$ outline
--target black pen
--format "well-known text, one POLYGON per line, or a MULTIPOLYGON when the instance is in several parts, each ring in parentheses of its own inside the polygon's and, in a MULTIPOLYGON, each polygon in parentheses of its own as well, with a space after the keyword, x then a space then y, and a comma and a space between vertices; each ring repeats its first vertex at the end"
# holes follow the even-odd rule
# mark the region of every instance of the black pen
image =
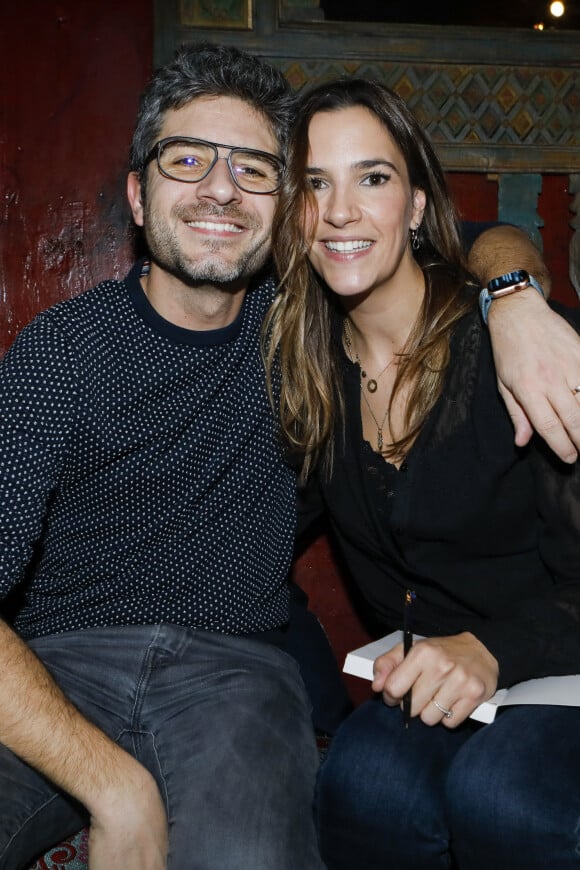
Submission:
MULTIPOLYGON (((405 594, 403 624, 403 638, 404 656, 406 656, 411 649, 413 644, 412 619, 412 605, 417 595, 414 591, 407 589, 405 594)), ((412 692, 410 688, 403 698, 403 715, 404 727, 408 729, 411 716, 411 710, 412 692)))

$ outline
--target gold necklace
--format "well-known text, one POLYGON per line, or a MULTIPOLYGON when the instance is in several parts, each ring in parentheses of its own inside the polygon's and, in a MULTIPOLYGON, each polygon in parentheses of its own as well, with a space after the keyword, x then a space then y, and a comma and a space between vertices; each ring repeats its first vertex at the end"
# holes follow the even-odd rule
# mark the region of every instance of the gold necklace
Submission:
MULTIPOLYGON (((377 449, 379 453, 382 453, 384 442, 383 435, 383 431, 385 423, 389 414, 389 405, 388 403, 382 420, 380 425, 375 415, 368 399, 363 389, 363 378, 366 378, 366 373, 363 369, 357 352, 353 345, 349 319, 345 317, 344 324, 344 340, 351 362, 356 362, 359 367, 361 380, 360 383, 361 395, 377 428, 377 449)), ((395 360, 395 354, 378 376, 377 380, 372 379, 368 382, 367 387, 368 391, 372 393, 376 392, 377 388, 377 381, 395 360)))
MULTIPOLYGON (((367 378, 367 373, 362 364, 357 352, 353 347, 352 337, 349 319, 345 317, 344 324, 344 340, 348 350, 351 361, 356 361, 360 368, 361 382, 362 387, 362 380, 367 378)), ((369 378, 366 384, 368 392, 375 393, 378 387, 378 381, 381 377, 392 364, 395 357, 393 356, 376 378, 369 378)))
POLYGON ((388 403, 384 416, 380 425, 363 390, 361 384, 361 394, 374 421, 377 428, 377 448, 378 452, 382 452, 383 448, 383 429, 389 413, 389 407, 388 403))

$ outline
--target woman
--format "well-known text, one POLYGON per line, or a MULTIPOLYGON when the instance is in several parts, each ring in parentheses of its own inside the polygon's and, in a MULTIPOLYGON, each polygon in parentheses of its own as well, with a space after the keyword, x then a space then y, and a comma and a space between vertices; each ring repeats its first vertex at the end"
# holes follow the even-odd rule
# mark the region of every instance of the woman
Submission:
POLYGON ((290 449, 300 457, 310 500, 316 497, 327 512, 348 567, 384 632, 401 627, 406 589, 415 591, 414 631, 428 639, 417 642, 405 658, 400 645, 375 662, 375 699, 360 707, 339 730, 320 773, 317 810, 322 855, 330 870, 337 868, 536 868, 580 866, 580 707, 515 707, 501 711, 492 725, 480 726, 467 716, 499 688, 531 677, 580 672, 580 464, 563 466, 538 442, 523 450, 514 446, 510 419, 498 395, 490 345, 478 313, 472 281, 463 262, 453 206, 431 144, 401 99, 380 84, 353 79, 320 86, 303 100, 275 238, 275 253, 283 287, 268 323, 267 356, 269 367, 281 366, 280 426, 290 449), (411 726, 406 730, 399 707, 408 691, 412 691, 411 726))

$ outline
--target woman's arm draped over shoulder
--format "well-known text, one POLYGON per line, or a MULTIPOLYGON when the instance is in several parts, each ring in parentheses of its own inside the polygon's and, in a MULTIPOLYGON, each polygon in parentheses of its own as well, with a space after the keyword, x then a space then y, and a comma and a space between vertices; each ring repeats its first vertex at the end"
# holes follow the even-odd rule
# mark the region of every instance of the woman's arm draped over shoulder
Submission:
MULTIPOLYGON (((489 323, 500 390, 514 424, 516 445, 526 445, 534 428, 564 462, 574 462, 580 446, 580 398, 576 398, 571 389, 580 384, 580 338, 565 320, 551 310, 533 287, 494 302, 490 308, 489 323)), ((551 285, 549 274, 538 251, 523 232, 512 226, 498 226, 486 231, 479 236, 469 253, 469 266, 483 287, 492 278, 515 269, 524 268, 537 279, 548 296, 551 285)))

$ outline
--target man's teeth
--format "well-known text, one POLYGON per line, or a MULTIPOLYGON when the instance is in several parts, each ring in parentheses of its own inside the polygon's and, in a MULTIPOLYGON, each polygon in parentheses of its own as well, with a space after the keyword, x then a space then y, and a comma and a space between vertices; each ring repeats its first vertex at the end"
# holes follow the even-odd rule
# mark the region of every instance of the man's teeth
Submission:
POLYGON ((332 252, 343 253, 347 253, 355 251, 368 249, 372 244, 372 242, 367 240, 358 240, 354 241, 327 241, 324 243, 328 250, 332 252))
POLYGON ((190 227, 194 227, 216 232, 242 232, 241 228, 233 224, 218 223, 207 221, 196 220, 187 222, 190 227))

